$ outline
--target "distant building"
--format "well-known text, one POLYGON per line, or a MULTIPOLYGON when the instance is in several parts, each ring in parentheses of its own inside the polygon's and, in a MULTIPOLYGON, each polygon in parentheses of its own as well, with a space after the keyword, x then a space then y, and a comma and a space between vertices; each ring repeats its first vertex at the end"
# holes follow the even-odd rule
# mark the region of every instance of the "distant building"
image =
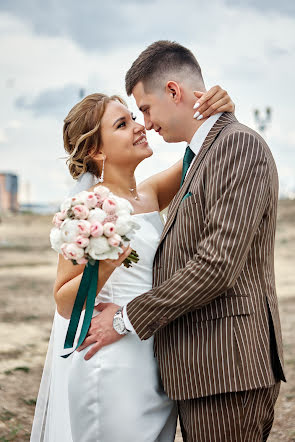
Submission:
POLYGON ((4 211, 9 210, 14 211, 18 211, 19 207, 18 200, 18 176, 12 173, 0 172, 0 211, 4 211))

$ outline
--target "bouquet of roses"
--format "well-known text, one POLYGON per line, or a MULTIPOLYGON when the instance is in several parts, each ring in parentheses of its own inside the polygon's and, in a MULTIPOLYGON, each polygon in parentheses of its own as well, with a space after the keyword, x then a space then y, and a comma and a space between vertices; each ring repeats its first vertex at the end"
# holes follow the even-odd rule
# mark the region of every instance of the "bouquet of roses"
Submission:
MULTIPOLYGON (((123 251, 121 247, 129 243, 135 231, 139 227, 132 216, 133 208, 129 201, 112 194, 109 189, 103 186, 98 186, 91 192, 83 191, 71 198, 66 199, 61 205, 60 211, 55 214, 53 220, 55 227, 51 230, 50 237, 52 248, 74 264, 93 264, 95 260, 118 259, 119 255, 123 251)), ((133 250, 130 255, 125 260, 123 264, 127 267, 131 266, 132 262, 138 262, 138 254, 133 250)))
MULTIPOLYGON (((54 226, 49 234, 52 248, 74 264, 86 264, 83 273, 73 308, 64 345, 64 349, 72 348, 83 308, 86 300, 86 309, 81 331, 76 349, 82 344, 87 334, 91 322, 97 290, 99 261, 107 259, 116 260, 123 251, 122 246, 128 244, 139 227, 132 216, 133 208, 129 201, 112 194, 109 189, 103 186, 96 186, 92 192, 83 191, 72 197, 67 199, 61 204, 60 211, 55 214, 53 218, 54 226)), ((127 268, 138 262, 139 258, 136 251, 132 250, 131 254, 127 257, 123 263, 127 268)), ((71 353, 61 356, 68 357, 71 353)))

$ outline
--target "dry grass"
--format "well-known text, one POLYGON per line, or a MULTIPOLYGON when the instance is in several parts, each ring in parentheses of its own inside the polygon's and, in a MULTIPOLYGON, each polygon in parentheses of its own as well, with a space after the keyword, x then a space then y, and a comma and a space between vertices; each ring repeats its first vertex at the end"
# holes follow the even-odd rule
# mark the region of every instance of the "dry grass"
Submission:
MULTIPOLYGON (((49 337, 54 309, 52 290, 56 267, 56 255, 50 248, 48 239, 51 217, 22 215, 15 217, 3 217, 0 226, 0 324, 1 343, 0 354, 0 441, 25 441, 29 440, 36 398, 49 337)), ((270 442, 295 441, 295 346, 292 332, 295 328, 295 274, 294 270, 295 258, 295 201, 284 201, 280 203, 279 210, 276 246, 276 272, 285 350, 285 361, 288 383, 283 385, 276 407, 276 416, 270 442)), ((182 441, 179 431, 176 441, 182 441)))

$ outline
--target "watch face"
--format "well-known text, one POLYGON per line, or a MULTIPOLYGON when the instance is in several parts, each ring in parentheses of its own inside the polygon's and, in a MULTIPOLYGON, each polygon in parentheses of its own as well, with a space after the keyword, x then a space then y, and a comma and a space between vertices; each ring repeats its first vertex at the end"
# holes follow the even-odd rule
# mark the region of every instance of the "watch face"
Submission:
POLYGON ((115 317, 113 321, 113 326, 116 332, 118 332, 120 335, 125 329, 125 325, 123 319, 119 317, 115 317))

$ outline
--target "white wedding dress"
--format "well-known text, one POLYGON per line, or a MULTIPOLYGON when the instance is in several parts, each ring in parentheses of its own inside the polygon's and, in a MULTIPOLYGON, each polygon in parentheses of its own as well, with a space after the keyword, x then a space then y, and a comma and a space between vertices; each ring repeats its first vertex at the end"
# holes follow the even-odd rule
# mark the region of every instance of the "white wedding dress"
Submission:
MULTIPOLYGON (((176 403, 167 397, 161 383, 158 366, 153 350, 153 337, 142 342, 135 334, 129 334, 110 346, 105 346, 86 362, 84 357, 91 346, 79 352, 75 352, 67 359, 60 358, 68 322, 56 313, 50 343, 41 383, 30 442, 173 442, 175 437, 177 414, 176 403)), ((112 302, 122 306, 141 294, 152 288, 152 269, 154 257, 163 227, 158 211, 134 215, 140 227, 131 243, 132 247, 138 252, 140 260, 129 269, 122 266, 115 270, 97 297, 95 302, 112 302)), ((95 309, 93 316, 99 314, 95 309)))
MULTIPOLYGON (((110 346, 103 347, 90 360, 85 361, 84 357, 90 346, 80 352, 74 353, 69 376, 69 401, 73 442, 128 442, 132 441, 141 442, 168 442, 174 440, 176 421, 176 412, 173 401, 168 398, 161 385, 158 367, 153 351, 153 337, 143 342, 134 334, 130 334, 110 346)), ((138 252, 140 258, 139 262, 128 269, 122 266, 115 270, 97 297, 96 302, 112 302, 122 306, 126 304, 137 296, 151 289, 152 285, 152 268, 154 256, 163 226, 160 216, 157 211, 143 214, 134 215, 140 227, 131 243, 132 247, 138 252)))

